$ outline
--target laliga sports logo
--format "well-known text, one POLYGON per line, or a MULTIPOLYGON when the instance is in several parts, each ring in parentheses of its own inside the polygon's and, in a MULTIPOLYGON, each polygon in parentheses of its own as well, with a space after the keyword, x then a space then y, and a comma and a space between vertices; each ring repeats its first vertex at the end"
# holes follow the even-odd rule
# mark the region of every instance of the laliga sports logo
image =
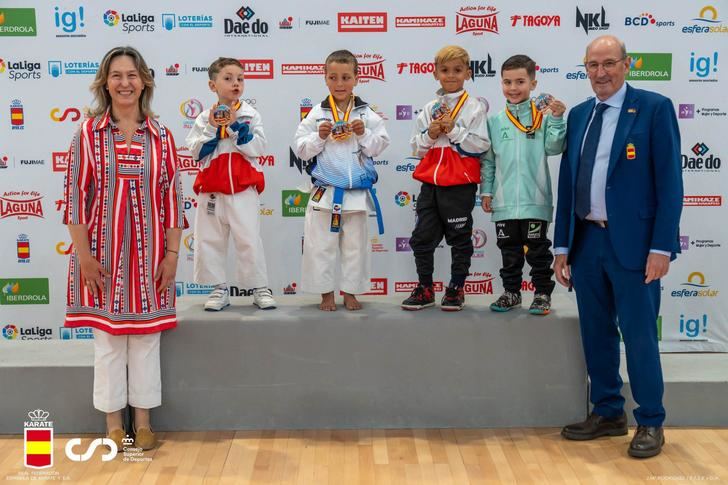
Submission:
POLYGON ((81 117, 81 113, 78 109, 74 108, 66 108, 61 115, 60 108, 53 108, 50 112, 50 117, 53 121, 60 122, 66 121, 70 116, 70 121, 74 122, 78 121, 81 117))
POLYGON ((16 326, 12 324, 7 324, 9 325, 4 326, 2 330, 2 335, 5 339, 9 340, 13 340, 17 338, 19 334, 19 330, 18 330, 17 326, 16 326))
POLYGON ((185 117, 190 120, 195 120, 198 115, 203 111, 203 107, 201 102, 196 99, 192 98, 181 103, 180 108, 180 113, 185 117))
POLYGON ((411 196, 405 191, 400 191, 395 195, 394 199, 396 204, 402 207, 409 205, 409 204, 411 200, 411 196))
POLYGON ((120 16, 117 11, 111 10, 107 10, 103 15, 103 20, 106 25, 110 27, 113 27, 119 24, 120 16))
POLYGON ((0 73, 1 73, 5 72, 6 68, 6 64, 4 60, 2 59, 0 59, 0 73))

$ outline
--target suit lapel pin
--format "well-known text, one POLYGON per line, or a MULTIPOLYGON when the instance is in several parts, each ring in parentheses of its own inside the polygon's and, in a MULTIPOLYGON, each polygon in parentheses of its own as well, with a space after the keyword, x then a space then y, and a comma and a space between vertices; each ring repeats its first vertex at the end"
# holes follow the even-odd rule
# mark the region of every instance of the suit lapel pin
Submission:
POLYGON ((628 108, 627 111, 627 113, 631 114, 635 114, 637 113, 637 109, 635 108, 628 108))
POLYGON ((628 143, 626 147, 626 157, 628 160, 632 160, 636 158, 636 152, 635 145, 632 143, 628 143))

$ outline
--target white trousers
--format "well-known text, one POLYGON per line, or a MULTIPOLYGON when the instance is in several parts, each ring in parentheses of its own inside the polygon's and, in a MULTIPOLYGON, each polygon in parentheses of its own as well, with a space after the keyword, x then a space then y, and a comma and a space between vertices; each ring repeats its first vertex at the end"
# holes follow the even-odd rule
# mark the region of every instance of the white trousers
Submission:
POLYGON ((343 212, 340 233, 330 232, 331 210, 316 210, 310 205, 306 209, 304 228, 304 245, 302 262, 301 291, 313 293, 327 293, 335 290, 335 279, 338 268, 341 275, 340 290, 347 293, 360 294, 370 291, 370 254, 368 232, 368 217, 365 211, 343 212))
POLYGON ((229 239, 232 235, 236 258, 237 276, 236 282, 247 288, 268 287, 267 270, 263 245, 260 233, 259 197, 255 188, 250 187, 244 191, 231 195, 215 194, 215 205, 214 214, 208 214, 209 193, 201 193, 198 197, 198 204, 195 217, 194 240, 194 281, 199 284, 219 284, 227 281, 226 269, 229 239))
POLYGON ((94 384, 93 399, 94 407, 102 412, 109 413, 125 408, 128 404, 136 408, 150 409, 161 405, 160 340, 161 332, 143 335, 112 335, 102 330, 94 329, 94 384))

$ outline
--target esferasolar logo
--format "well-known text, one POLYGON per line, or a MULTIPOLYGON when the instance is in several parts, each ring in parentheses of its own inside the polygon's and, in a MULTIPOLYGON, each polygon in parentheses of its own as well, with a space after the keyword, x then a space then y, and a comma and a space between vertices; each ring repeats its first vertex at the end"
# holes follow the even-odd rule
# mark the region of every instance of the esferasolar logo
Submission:
POLYGON ((0 305, 35 304, 49 304, 49 285, 48 278, 16 278, 12 279, 0 278, 0 305))
POLYGON ((35 8, 8 8, 0 7, 0 36, 37 36, 35 8))
POLYGON ((634 81, 667 81, 671 80, 672 59, 672 53, 629 53, 628 55, 631 59, 630 67, 626 79, 634 81))

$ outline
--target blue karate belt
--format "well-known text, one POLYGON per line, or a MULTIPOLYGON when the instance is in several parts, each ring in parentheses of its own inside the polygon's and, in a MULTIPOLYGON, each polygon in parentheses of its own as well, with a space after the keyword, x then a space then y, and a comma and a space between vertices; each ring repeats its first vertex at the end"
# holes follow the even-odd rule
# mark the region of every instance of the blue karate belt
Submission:
MULTIPOLYGON (((345 189, 338 187, 334 187, 331 222, 330 229, 331 232, 340 232, 341 226, 341 218, 343 210, 343 201, 345 189)), ((374 205, 378 227, 378 232, 381 236, 384 232, 384 228, 381 208, 376 193, 376 189, 372 187, 367 188, 374 205)))

